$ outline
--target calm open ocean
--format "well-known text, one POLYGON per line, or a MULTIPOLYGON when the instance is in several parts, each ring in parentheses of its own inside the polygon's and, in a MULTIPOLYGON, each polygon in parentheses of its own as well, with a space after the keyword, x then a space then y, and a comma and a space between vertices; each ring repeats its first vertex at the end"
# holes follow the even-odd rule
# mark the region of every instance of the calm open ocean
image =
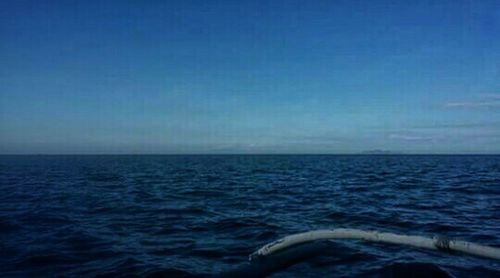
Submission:
MULTIPOLYGON (((357 228, 429 236, 440 234, 493 246, 500 246, 500 156, 371 156, 367 155, 345 156, 232 155, 224 156, 0 156, 0 276, 81 276, 92 277, 100 275, 125 276, 133 275, 177 277, 214 274, 247 263, 248 255, 263 245, 286 235, 316 229, 339 228, 357 228)), ((337 275, 351 277, 382 275, 387 267, 400 263, 426 263, 436 265, 457 277, 500 277, 500 262, 464 255, 454 255, 390 245, 345 241, 338 244, 340 250, 307 261, 277 273, 272 277, 320 277, 337 275)))

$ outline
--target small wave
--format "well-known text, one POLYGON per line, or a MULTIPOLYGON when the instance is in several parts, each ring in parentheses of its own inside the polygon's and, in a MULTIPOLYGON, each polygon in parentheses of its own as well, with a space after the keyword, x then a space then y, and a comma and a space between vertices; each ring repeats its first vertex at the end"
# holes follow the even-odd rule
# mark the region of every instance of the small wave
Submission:
POLYGON ((436 265, 428 263, 395 263, 390 265, 383 267, 373 272, 361 275, 361 277, 422 277, 447 278, 454 277, 451 274, 436 265))
POLYGON ((93 174, 88 174, 86 178, 88 181, 97 182, 115 182, 122 181, 123 177, 120 175, 109 173, 91 173, 93 174))
POLYGON ((155 270, 149 271, 145 273, 143 273, 143 276, 149 278, 160 278, 169 277, 188 278, 194 278, 207 277, 207 274, 203 275, 204 274, 194 274, 186 270, 179 269, 175 268, 167 268, 169 269, 155 270))
MULTIPOLYGON (((377 157, 369 156, 264 156, 260 157, 162 156, 103 156, 62 158, 41 156, 23 160, 22 168, 13 160, 0 157, 4 190, 0 204, 0 221, 1 249, 8 255, 1 259, 0 276, 101 276, 192 277, 209 274, 246 260, 249 254, 265 244, 289 234, 315 229, 354 228, 421 235, 440 234, 495 246, 499 246, 498 189, 500 156, 470 156, 457 158, 416 156, 377 157)), ((333 248, 321 258, 289 269, 276 277, 296 276, 301 277, 328 276, 328 269, 349 277, 372 271, 374 277, 406 266, 389 266, 393 262, 410 263, 416 261, 431 262, 457 276, 498 277, 497 265, 490 266, 484 260, 466 257, 434 256, 432 252, 424 252, 391 246, 365 245, 352 240, 333 248)))

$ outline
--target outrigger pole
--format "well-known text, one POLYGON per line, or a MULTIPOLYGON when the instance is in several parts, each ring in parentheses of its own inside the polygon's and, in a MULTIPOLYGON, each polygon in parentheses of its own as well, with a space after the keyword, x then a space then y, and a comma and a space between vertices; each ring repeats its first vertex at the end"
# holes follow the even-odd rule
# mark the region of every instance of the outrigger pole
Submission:
POLYGON ((347 239, 362 240, 374 242, 379 242, 403 245, 448 252, 455 251, 492 259, 500 260, 500 248, 485 246, 465 241, 462 241, 439 236, 431 238, 420 236, 413 236, 373 231, 367 231, 356 229, 334 229, 332 230, 320 230, 290 235, 276 241, 269 243, 250 255, 250 261, 256 260, 296 245, 321 240, 330 240, 347 239))

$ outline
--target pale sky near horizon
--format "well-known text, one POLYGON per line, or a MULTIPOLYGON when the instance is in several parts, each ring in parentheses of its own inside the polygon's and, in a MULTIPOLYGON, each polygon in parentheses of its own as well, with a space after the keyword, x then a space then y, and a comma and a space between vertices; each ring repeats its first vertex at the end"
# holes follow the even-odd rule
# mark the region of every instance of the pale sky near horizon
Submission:
POLYGON ((85 153, 355 153, 376 149, 408 153, 500 153, 500 1, 21 1, 0 1, 0 153, 18 154, 41 153, 56 154, 85 153))

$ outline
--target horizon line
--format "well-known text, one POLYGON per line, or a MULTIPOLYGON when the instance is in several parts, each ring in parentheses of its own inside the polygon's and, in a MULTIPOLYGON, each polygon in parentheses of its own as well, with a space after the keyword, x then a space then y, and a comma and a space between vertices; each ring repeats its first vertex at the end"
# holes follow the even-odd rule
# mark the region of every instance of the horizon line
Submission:
POLYGON ((250 156, 254 155, 261 156, 277 155, 288 156, 297 155, 312 156, 316 155, 333 156, 339 155, 368 156, 390 156, 413 155, 437 155, 450 156, 455 155, 459 156, 472 155, 488 155, 495 156, 500 155, 500 153, 406 153, 402 152, 376 153, 366 153, 360 152, 358 153, 0 153, 0 156, 226 156, 231 155, 250 156))

